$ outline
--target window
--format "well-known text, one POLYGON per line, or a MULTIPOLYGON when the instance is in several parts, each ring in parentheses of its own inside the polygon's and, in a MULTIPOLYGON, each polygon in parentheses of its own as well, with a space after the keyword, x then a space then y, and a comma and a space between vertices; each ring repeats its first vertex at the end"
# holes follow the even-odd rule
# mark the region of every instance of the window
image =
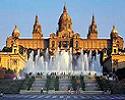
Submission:
POLYGON ((64 48, 68 48, 68 43, 69 45, 68 41, 63 41, 63 46, 64 48))
POLYGON ((114 49, 114 53, 116 53, 116 49, 114 49))
POLYGON ((77 40, 76 42, 76 48, 80 47, 79 46, 79 44, 77 40))
POLYGON ((17 65, 17 59, 13 59, 13 64, 16 65, 17 65))
POLYGON ((52 48, 55 47, 55 41, 52 41, 52 48))
POLYGON ((14 49, 14 53, 16 53, 16 49, 14 49))
POLYGON ((70 25, 71 24, 68 24, 68 28, 71 28, 70 25))

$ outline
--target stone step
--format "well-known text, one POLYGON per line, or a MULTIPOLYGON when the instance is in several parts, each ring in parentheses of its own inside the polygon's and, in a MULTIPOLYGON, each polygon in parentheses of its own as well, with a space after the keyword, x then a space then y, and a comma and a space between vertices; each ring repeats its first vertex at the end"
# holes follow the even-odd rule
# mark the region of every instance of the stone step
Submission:
POLYGON ((87 76, 84 78, 85 86, 85 91, 95 91, 99 90, 98 86, 98 82, 97 84, 95 77, 87 76))
MULTIPOLYGON (((80 94, 84 94, 87 95, 85 94, 92 95, 90 94, 94 95, 93 94, 97 95, 101 95, 105 93, 102 91, 80 91, 80 94)), ((49 94, 69 94, 69 92, 65 91, 59 91, 50 90, 47 92, 48 91, 43 91, 46 95, 46 93, 49 94)), ((31 90, 29 91, 25 90, 21 90, 20 93, 21 94, 41 94, 40 91, 34 90, 35 91, 31 90)))
POLYGON ((87 87, 86 86, 85 91, 97 91, 99 89, 96 87, 92 87, 94 88, 90 87, 87 87))
POLYGON ((85 82, 85 84, 97 84, 97 82, 85 82))
POLYGON ((99 95, 104 94, 104 91, 80 91, 81 94, 94 94, 97 95, 95 94, 99 95))
POLYGON ((96 80, 83 80, 86 82, 96 82, 96 80))
POLYGON ((45 80, 46 81, 40 80, 42 81, 34 81, 34 85, 36 83, 45 83, 47 81, 45 80))
POLYGON ((39 83, 33 83, 32 86, 39 86, 45 84, 47 82, 43 82, 39 83))
POLYGON ((43 88, 44 88, 46 83, 46 79, 38 78, 37 77, 32 85, 31 90, 34 91, 34 90, 37 91, 37 90, 40 91, 42 87, 43 88))
POLYGON ((34 85, 31 87, 44 87, 45 85, 46 84, 42 84, 38 85, 34 85))
POLYGON ((39 95, 37 94, 41 94, 40 90, 28 90, 30 91, 24 90, 20 90, 20 94, 34 94, 32 95, 36 94, 39 95))
POLYGON ((69 86, 71 86, 71 82, 70 79, 60 79, 59 82, 59 90, 60 90, 64 91, 68 89, 69 86))
POLYGON ((40 87, 32 87, 31 90, 42 90, 40 89, 45 87, 46 86, 42 86, 40 87))
POLYGON ((37 85, 42 84, 46 83, 46 81, 45 81, 43 82, 34 82, 33 85, 35 84, 39 84, 37 85))

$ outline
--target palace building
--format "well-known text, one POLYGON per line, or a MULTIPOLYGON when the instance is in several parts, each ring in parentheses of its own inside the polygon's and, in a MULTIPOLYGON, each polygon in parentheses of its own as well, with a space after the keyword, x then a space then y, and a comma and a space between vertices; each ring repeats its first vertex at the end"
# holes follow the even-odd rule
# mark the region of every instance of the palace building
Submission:
POLYGON ((96 21, 94 16, 92 16, 92 20, 88 30, 87 38, 85 39, 81 38, 79 33, 75 33, 72 28, 72 20, 68 13, 66 6, 64 6, 63 11, 59 19, 58 25, 58 29, 56 33, 51 33, 49 38, 44 38, 42 31, 42 28, 38 19, 38 16, 36 16, 34 26, 33 24, 32 38, 26 38, 28 39, 20 38, 20 32, 16 25, 12 33, 12 36, 8 37, 6 41, 6 46, 11 48, 14 42, 18 45, 22 46, 29 49, 30 48, 36 50, 34 49, 39 49, 43 50, 47 48, 49 49, 49 51, 54 53, 58 48, 61 50, 69 50, 71 47, 74 54, 82 50, 89 50, 93 51, 93 50, 97 51, 101 51, 104 49, 111 50, 112 53, 117 53, 118 48, 119 49, 123 49, 123 44, 124 42, 122 37, 120 37, 114 25, 113 27, 110 35, 110 39, 99 39, 98 36, 99 33, 98 32, 96 21))
MULTIPOLYGON (((87 38, 85 39, 80 37, 80 34, 82 33, 77 33, 73 31, 72 26, 72 20, 70 16, 66 7, 67 6, 64 6, 63 11, 59 19, 58 24, 58 28, 56 33, 50 33, 50 37, 46 38, 45 38, 43 33, 42 32, 42 28, 38 18, 38 16, 36 16, 34 26, 33 24, 32 38, 20 38, 20 32, 17 26, 13 29, 12 35, 7 38, 6 43, 6 47, 13 47, 14 43, 16 46, 20 46, 25 48, 28 49, 39 50, 37 49, 44 50, 48 48, 50 54, 54 54, 57 50, 63 50, 67 51, 72 50, 72 53, 75 54, 81 52, 81 50, 84 51, 90 51, 103 52, 103 61, 107 63, 104 63, 105 68, 110 69, 108 70, 112 71, 113 66, 112 62, 121 58, 125 58, 125 54, 121 56, 119 53, 122 49, 123 50, 124 45, 124 41, 122 37, 121 37, 116 29, 116 28, 114 25, 113 27, 110 34, 109 33, 110 37, 108 40, 107 38, 103 39, 98 38, 98 31, 96 21, 94 16, 92 16, 92 20, 88 29, 88 31, 87 38), (105 60, 108 59, 109 54, 110 55, 110 59, 109 60, 105 60)), ((124 59, 121 59, 123 60, 119 62, 124 62, 125 60, 124 59)))
POLYGON ((9 70, 9 69, 13 71, 17 74, 19 74, 21 70, 23 70, 25 66, 27 59, 27 54, 25 53, 21 53, 19 49, 19 46, 17 46, 14 44, 12 48, 12 51, 10 52, 0 52, 0 69, 4 69, 9 70))

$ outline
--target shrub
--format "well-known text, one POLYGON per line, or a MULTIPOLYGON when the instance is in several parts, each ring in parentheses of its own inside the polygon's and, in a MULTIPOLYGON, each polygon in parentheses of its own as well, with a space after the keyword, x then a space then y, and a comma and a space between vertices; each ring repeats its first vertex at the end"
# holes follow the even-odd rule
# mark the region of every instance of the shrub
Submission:
POLYGON ((84 80, 84 76, 81 76, 80 74, 80 82, 82 90, 85 91, 85 85, 84 80))
POLYGON ((99 85, 99 86, 102 91, 111 90, 111 84, 112 86, 111 82, 103 77, 96 77, 96 80, 99 85))
POLYGON ((124 80, 113 82, 112 83, 112 89, 111 89, 113 94, 125 94, 125 79, 122 79, 124 80))
POLYGON ((57 92, 59 89, 59 77, 57 75, 55 78, 55 86, 54 87, 57 92))

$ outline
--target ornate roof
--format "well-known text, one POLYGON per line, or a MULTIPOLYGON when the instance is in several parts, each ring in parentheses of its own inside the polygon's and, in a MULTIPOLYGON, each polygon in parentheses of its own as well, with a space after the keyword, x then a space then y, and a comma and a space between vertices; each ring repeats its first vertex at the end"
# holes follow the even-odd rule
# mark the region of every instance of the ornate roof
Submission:
POLYGON ((20 32, 16 24, 13 30, 12 35, 12 36, 16 38, 18 38, 20 36, 20 32))
POLYGON ((71 17, 69 15, 67 11, 66 5, 65 7, 64 5, 63 12, 60 17, 59 20, 58 25, 59 23, 59 29, 68 28, 68 25, 71 25, 72 23, 71 17))
POLYGON ((39 21, 38 16, 36 14, 35 21, 33 28, 33 33, 42 33, 42 29, 40 24, 39 21))
POLYGON ((118 32, 115 26, 113 25, 111 33, 111 38, 117 38, 118 36, 118 32))
POLYGON ((19 29, 18 29, 17 25, 15 25, 13 31, 14 32, 20 33, 19 29))
POLYGON ((118 33, 118 32, 115 26, 113 24, 112 33, 118 33))
POLYGON ((92 17, 92 21, 90 26, 89 29, 89 33, 94 33, 92 32, 97 33, 99 33, 97 31, 97 27, 94 15, 92 17))

